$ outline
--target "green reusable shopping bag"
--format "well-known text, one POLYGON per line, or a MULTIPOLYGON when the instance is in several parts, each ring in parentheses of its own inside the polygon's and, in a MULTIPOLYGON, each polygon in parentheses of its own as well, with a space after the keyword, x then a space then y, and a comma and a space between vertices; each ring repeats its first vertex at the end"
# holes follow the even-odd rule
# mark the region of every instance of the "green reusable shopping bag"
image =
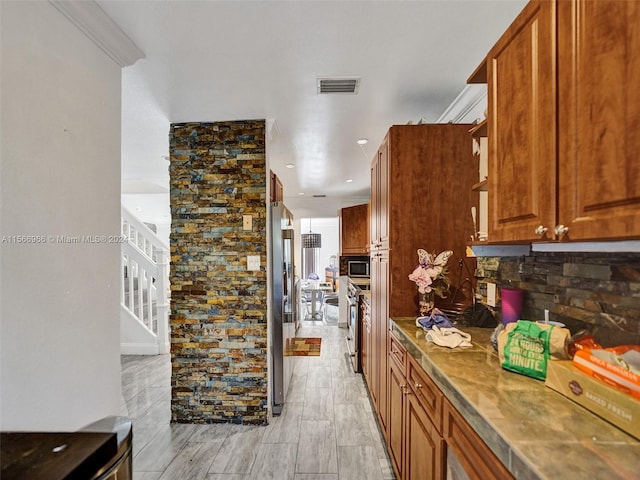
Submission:
POLYGON ((542 328, 537 323, 528 321, 518 320, 514 328, 507 333, 506 343, 504 344, 503 359, 501 365, 504 369, 523 374, 538 379, 542 380, 546 379, 547 365, 550 354, 550 341, 551 333, 554 327, 548 328, 542 328))

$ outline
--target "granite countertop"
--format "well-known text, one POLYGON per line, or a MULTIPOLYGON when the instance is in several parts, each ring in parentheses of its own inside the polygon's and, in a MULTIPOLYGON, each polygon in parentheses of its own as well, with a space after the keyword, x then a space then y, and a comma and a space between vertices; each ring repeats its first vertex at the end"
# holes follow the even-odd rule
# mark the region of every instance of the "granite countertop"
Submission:
POLYGON ((465 349, 452 349, 437 346, 425 340, 424 331, 415 327, 415 317, 391 318, 390 329, 430 376, 449 400, 464 417, 496 455, 518 480, 525 479, 640 479, 640 442, 557 392, 545 386, 544 382, 504 370, 500 366, 498 357, 490 342, 491 329, 460 327, 464 331, 471 334, 473 347, 465 349))
POLYGON ((358 286, 368 286, 372 283, 369 277, 349 277, 350 282, 355 285, 358 286))

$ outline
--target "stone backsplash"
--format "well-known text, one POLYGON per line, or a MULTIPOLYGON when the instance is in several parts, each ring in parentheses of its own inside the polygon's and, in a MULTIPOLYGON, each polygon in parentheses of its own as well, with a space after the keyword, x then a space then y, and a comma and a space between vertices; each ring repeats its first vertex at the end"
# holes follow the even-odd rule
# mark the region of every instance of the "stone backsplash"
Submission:
POLYGON ((171 401, 172 421, 186 423, 226 423, 267 424, 267 361, 266 190, 265 121, 256 121, 172 124, 170 130, 170 198, 172 221, 170 237, 171 329, 172 392, 171 401), (248 271, 246 267, 247 255, 260 255, 261 267, 259 271, 248 271), (252 215, 252 230, 243 231, 243 215, 252 215))
POLYGON ((500 318, 500 287, 515 287, 525 290, 522 318, 533 320, 543 320, 545 308, 550 311, 550 320, 564 322, 572 332, 585 328, 606 338, 617 337, 630 342, 640 342, 640 253, 563 253, 532 252, 529 256, 511 257, 478 257, 478 285, 476 297, 486 304, 486 283, 497 283, 498 291, 496 314, 500 318))

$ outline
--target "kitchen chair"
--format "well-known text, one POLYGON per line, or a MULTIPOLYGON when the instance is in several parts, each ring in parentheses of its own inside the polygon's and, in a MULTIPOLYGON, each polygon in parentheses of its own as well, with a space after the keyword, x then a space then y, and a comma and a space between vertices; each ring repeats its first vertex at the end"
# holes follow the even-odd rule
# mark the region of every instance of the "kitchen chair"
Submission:
POLYGON ((323 311, 323 315, 326 317, 326 311, 327 305, 338 306, 339 304, 339 299, 338 292, 328 292, 324 294, 324 295, 322 307, 323 311))

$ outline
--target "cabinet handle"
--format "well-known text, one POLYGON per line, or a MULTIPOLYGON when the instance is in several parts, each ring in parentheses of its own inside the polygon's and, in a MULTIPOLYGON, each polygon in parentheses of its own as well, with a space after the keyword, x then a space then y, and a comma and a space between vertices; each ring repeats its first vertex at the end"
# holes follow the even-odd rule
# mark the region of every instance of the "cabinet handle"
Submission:
POLYGON ((543 236, 547 233, 548 229, 542 225, 538 225, 535 230, 535 234, 542 237, 543 236))
POLYGON ((414 387, 417 389, 421 389, 423 386, 422 384, 416 383, 415 383, 414 387))
POLYGON ((412 393, 406 384, 401 384, 400 387, 404 395, 407 395, 412 393))
POLYGON ((569 229, 569 228, 561 224, 560 224, 556 226, 554 230, 555 234, 560 237, 565 235, 568 233, 569 229))

